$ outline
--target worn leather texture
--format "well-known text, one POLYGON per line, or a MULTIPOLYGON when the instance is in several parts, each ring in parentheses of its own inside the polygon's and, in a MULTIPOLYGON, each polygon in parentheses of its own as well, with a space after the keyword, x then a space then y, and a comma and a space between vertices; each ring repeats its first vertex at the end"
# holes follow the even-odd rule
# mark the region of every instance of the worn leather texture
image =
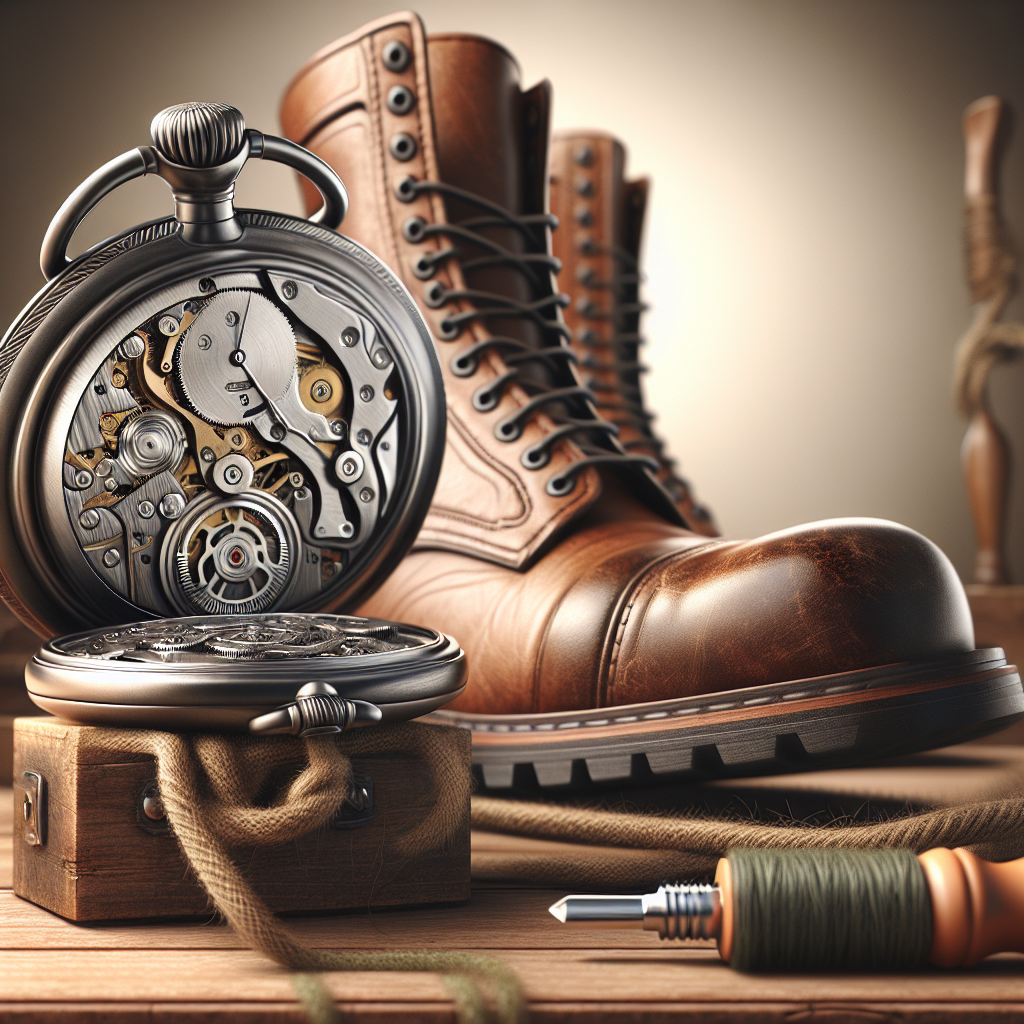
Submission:
MULTIPOLYGON (((412 244, 403 237, 402 226, 415 215, 433 224, 447 223, 446 204, 439 195, 423 195, 408 204, 397 199, 394 188, 407 176, 457 184, 519 213, 545 211, 549 87, 545 84, 525 94, 520 88, 518 65, 504 49, 477 37, 442 36, 430 42, 430 75, 427 71, 427 42, 419 18, 408 13, 377 20, 316 54, 288 87, 281 114, 284 132, 335 167, 345 182, 353 202, 342 230, 388 262, 419 301, 427 285, 410 270, 421 252, 434 252, 445 244, 443 237, 412 244), (412 58, 403 72, 389 71, 382 59, 383 48, 396 40, 408 47, 412 58), (387 108, 388 91, 403 84, 415 94, 415 105, 408 114, 396 115, 387 108), (392 141, 401 133, 415 140, 415 154, 401 161, 392 154, 392 141), (444 95, 440 107, 431 100, 438 88, 444 95)), ((543 413, 532 418, 514 445, 495 439, 493 426, 529 400, 522 388, 509 387, 496 408, 483 414, 472 407, 473 393, 508 370, 498 351, 489 351, 472 377, 455 375, 451 360, 488 335, 509 333, 522 325, 499 321, 469 326, 457 341, 442 341, 439 326, 453 307, 449 304, 435 309, 420 301, 420 307, 436 339, 449 409, 448 441, 439 485, 417 545, 468 552, 511 567, 522 567, 601 492, 598 474, 588 467, 568 495, 555 498, 545 492, 547 478, 583 455, 570 439, 557 444, 543 472, 524 469, 519 454, 555 427, 543 413)), ((499 286, 513 299, 525 298, 519 277, 495 267, 468 282, 458 262, 449 260, 431 279, 451 288, 499 286)), ((509 232, 497 229, 500 241, 509 242, 509 232)), ((311 210, 320 201, 307 191, 311 210)))
POLYGON ((640 252, 650 184, 648 179, 626 180, 624 173, 626 151, 621 142, 605 132, 574 130, 555 133, 551 147, 550 202, 560 226, 553 236, 553 251, 563 264, 558 284, 572 300, 564 314, 584 383, 595 392, 599 412, 619 427, 619 439, 627 450, 652 457, 658 464, 657 476, 674 499, 687 526, 708 537, 719 535, 710 512, 695 501, 689 485, 674 472, 674 461, 651 426, 655 417, 644 401, 640 355, 643 340, 639 331, 644 307, 640 297, 640 252))
MULTIPOLYGON (((433 309, 411 267, 420 254, 447 244, 443 234, 415 245, 404 240, 402 227, 413 214, 440 225, 465 217, 459 198, 428 192, 407 203, 396 197, 395 187, 408 175, 456 185, 521 211, 543 212, 548 87, 522 92, 515 62, 501 46, 473 36, 425 37, 418 18, 405 14, 378 20, 316 54, 288 88, 282 111, 284 131, 330 163, 347 183, 353 204, 343 229, 383 258, 408 284, 436 337, 450 407, 447 449, 435 503, 414 550, 362 610, 363 614, 426 624, 457 637, 469 657, 470 684, 452 708, 497 716, 582 709, 659 700, 907 661, 932 659, 974 648, 967 600, 951 564, 933 544, 911 530, 881 521, 828 521, 745 542, 716 540, 685 529, 663 489, 646 487, 645 474, 586 469, 568 496, 553 499, 543 488, 550 471, 527 471, 518 461, 523 448, 554 426, 543 414, 532 417, 517 444, 495 440, 494 423, 527 399, 527 392, 510 388, 495 411, 479 412, 471 401, 480 384, 508 370, 494 349, 468 378, 452 371, 453 358, 488 334, 478 321, 455 342, 440 339, 447 308, 433 309), (416 94, 412 110, 398 117, 387 109, 387 92, 402 83, 416 94), (413 57, 401 73, 384 67, 383 48, 398 39, 413 57), (399 161, 392 153, 398 132, 415 138, 415 154, 399 161)), ((514 274, 497 265, 464 269, 450 258, 435 275, 448 288, 470 285, 522 299, 514 274)), ((580 448, 568 440, 554 448, 555 468, 581 457, 580 448)), ((486 324, 530 341, 529 324, 486 324)), ((621 179, 621 161, 610 146, 612 197, 621 179)))

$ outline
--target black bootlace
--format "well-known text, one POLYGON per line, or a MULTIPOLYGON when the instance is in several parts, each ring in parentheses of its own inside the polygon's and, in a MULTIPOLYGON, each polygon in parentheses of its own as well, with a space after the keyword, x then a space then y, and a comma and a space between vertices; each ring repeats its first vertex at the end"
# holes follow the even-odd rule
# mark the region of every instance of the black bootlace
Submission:
POLYGON ((643 279, 637 258, 621 246, 602 246, 588 239, 580 248, 585 256, 610 256, 617 266, 614 280, 601 280, 591 269, 579 276, 579 283, 584 289, 612 291, 613 295, 612 312, 603 312, 596 303, 587 298, 576 303, 576 314, 585 321, 609 323, 612 329, 610 338, 600 338, 590 327, 577 330, 575 340, 587 353, 578 363, 583 370, 613 372, 615 382, 605 382, 593 377, 585 379, 586 386, 595 393, 598 412, 619 424, 633 426, 642 436, 636 440, 619 442, 628 450, 640 449, 651 451, 668 472, 667 486, 678 500, 689 495, 689 484, 675 473, 676 461, 666 452, 666 444, 653 431, 652 424, 656 417, 646 409, 639 377, 649 369, 639 358, 639 351, 647 341, 638 331, 629 329, 649 306, 637 299, 637 291, 643 279), (637 379, 635 384, 630 379, 634 374, 637 379))
POLYGON ((407 219, 402 228, 403 237, 412 245, 439 235, 449 240, 449 246, 419 255, 412 272, 421 280, 429 280, 449 260, 458 260, 464 273, 492 266, 508 266, 518 271, 530 286, 533 299, 523 302, 497 293, 473 288, 448 289, 438 280, 425 287, 422 300, 433 309, 458 301, 472 303, 472 308, 450 313, 440 322, 438 336, 441 341, 455 341, 470 322, 517 319, 533 324, 543 337, 539 348, 514 338, 497 335, 478 341, 454 356, 449 365, 456 376, 472 377, 487 351, 499 353, 507 369, 474 392, 471 403, 480 413, 496 409, 507 389, 514 384, 528 394, 528 401, 493 427, 499 441, 512 442, 520 438, 528 421, 543 409, 556 428, 522 452, 520 462, 528 470, 539 470, 549 463, 553 446, 564 438, 573 440, 584 456, 548 479, 545 490, 556 498, 571 493, 580 473, 589 466, 621 466, 631 464, 658 471, 658 462, 649 456, 613 449, 610 438, 619 434, 619 427, 593 412, 601 403, 592 389, 580 384, 568 368, 577 358, 567 344, 570 334, 558 312, 570 302, 567 296, 552 291, 550 274, 560 269, 560 261, 548 253, 546 229, 557 227, 557 219, 549 214, 517 215, 474 193, 444 183, 406 178, 396 187, 396 196, 406 203, 425 193, 436 193, 480 209, 481 215, 453 223, 431 224, 418 215, 407 219), (511 228, 522 236, 528 252, 513 251, 478 233, 486 227, 511 228), (536 369, 542 370, 545 380, 537 380, 536 369))

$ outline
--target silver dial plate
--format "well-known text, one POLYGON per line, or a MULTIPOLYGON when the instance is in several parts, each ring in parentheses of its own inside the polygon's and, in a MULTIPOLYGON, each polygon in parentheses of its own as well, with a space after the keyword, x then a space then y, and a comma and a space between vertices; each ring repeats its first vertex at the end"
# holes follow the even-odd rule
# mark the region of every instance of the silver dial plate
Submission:
POLYGON ((379 527, 393 489, 401 433, 393 361, 387 342, 364 316, 309 281, 274 273, 232 274, 222 287, 211 277, 167 291, 155 312, 149 302, 130 331, 109 337, 108 353, 80 395, 66 440, 63 473, 64 502, 71 531, 95 574, 121 597, 153 615, 239 614, 286 610, 322 600, 344 580, 349 563, 379 527))

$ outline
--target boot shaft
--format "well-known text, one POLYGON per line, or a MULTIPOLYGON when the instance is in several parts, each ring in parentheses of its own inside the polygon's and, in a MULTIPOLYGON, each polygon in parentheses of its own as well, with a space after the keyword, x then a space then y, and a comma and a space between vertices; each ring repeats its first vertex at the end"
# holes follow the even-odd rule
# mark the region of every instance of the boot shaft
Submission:
POLYGON ((502 47, 480 37, 444 35, 428 40, 416 15, 400 14, 380 19, 316 53, 289 86, 281 109, 284 132, 328 162, 343 177, 353 202, 342 231, 387 261, 409 288, 434 336, 445 384, 449 415, 446 455, 439 485, 417 545, 466 553, 521 569, 599 497, 602 487, 598 466, 628 478, 627 486, 670 520, 679 521, 667 496, 638 458, 626 455, 593 409, 565 352, 566 329, 558 313, 545 202, 550 87, 545 83, 523 92, 516 62, 502 47))
POLYGON ((561 224, 554 237, 554 253, 564 265, 558 281, 572 301, 564 314, 584 383, 595 392, 598 412, 618 426, 620 440, 626 449, 658 460, 658 476, 691 529, 709 536, 718 535, 709 513, 694 501, 687 483, 675 473, 675 464, 652 426, 653 418, 644 401, 640 352, 642 344, 639 259, 650 181, 625 179, 626 152, 620 141, 605 133, 590 131, 570 131, 556 134, 551 147, 551 208, 561 224))

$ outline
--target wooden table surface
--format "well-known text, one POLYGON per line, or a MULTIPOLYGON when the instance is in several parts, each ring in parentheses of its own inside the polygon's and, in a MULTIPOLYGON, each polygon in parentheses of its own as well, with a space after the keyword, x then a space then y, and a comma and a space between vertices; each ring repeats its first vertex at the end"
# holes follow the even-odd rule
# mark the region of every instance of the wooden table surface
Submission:
MULTIPOLYGON (((288 923, 300 940, 314 946, 364 949, 405 947, 472 950, 497 955, 519 973, 537 1021, 561 1021, 702 1019, 713 1024, 822 1021, 828 1024, 879 1024, 883 1021, 947 1022, 1024 1022, 1024 954, 994 956, 972 971, 869 976, 752 976, 730 971, 710 948, 682 948, 640 931, 573 931, 558 924, 545 910, 563 891, 480 886, 466 906, 296 918, 288 923)), ((11 886, 12 798, 9 790, 0 792, 0 1019, 35 1024, 46 1022, 247 1022, 304 1020, 285 972, 242 946, 228 927, 214 921, 75 925, 14 896, 11 886)), ((446 989, 435 976, 419 974, 331 973, 324 979, 342 1009, 379 1022, 453 1020, 446 989)), ((789 779, 788 786, 832 792, 905 793, 915 785, 934 791, 937 779, 926 761, 909 764, 903 776, 893 769, 867 769, 858 786, 850 772, 789 779)), ((976 771, 978 792, 989 793, 1024 771, 1024 750, 979 758, 975 747, 968 768, 946 765, 962 790, 966 772, 976 771)), ((475 834, 474 850, 509 850, 520 841, 506 837, 475 834)))

